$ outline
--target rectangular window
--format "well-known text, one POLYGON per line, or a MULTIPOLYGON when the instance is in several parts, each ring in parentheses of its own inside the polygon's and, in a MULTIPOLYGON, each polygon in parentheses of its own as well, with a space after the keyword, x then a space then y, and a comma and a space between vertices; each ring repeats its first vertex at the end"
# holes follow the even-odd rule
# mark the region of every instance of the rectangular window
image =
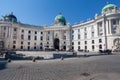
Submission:
POLYGON ((6 30, 6 27, 2 26, 4 27, 4 30, 6 30))
POLYGON ((37 36, 34 36, 34 40, 37 40, 37 36))
POLYGON ((13 44, 16 44, 16 41, 13 41, 13 44))
POLYGON ((94 30, 94 26, 92 24, 91 29, 92 30, 94 30))
POLYGON ((43 41, 43 36, 41 36, 40 40, 43 41))
POLYGON ((87 46, 85 46, 85 50, 87 50, 87 46))
POLYGON ((74 40, 74 35, 72 35, 72 40, 74 40))
POLYGON ((22 28, 21 32, 24 33, 24 30, 22 28))
POLYGON ((99 39, 99 43, 102 43, 102 39, 99 39))
POLYGON ((85 33, 87 30, 86 26, 84 29, 85 33))
POLYGON ((0 41, 0 47, 2 50, 4 46, 4 42, 2 41, 0 41))
POLYGON ((46 43, 49 45, 49 42, 46 43))
POLYGON ((87 33, 84 33, 84 39, 87 39, 87 33))
POLYGON ((50 34, 50 31, 48 31, 48 34, 50 34))
POLYGON ((31 40, 31 36, 29 34, 28 36, 28 40, 31 40))
POLYGON ((99 45, 99 49, 102 49, 102 45, 99 45))
POLYGON ((35 31, 35 34, 37 34, 37 31, 35 31))
POLYGON ((21 39, 23 40, 24 39, 24 35, 21 35, 21 39))
POLYGON ((94 37, 94 32, 93 33, 92 31, 91 36, 94 37))
POLYGON ((34 46, 34 49, 36 49, 36 46, 34 46))
POLYGON ((28 42, 28 45, 30 45, 30 42, 28 42))
POLYGON ((85 44, 87 44, 87 41, 85 41, 85 44))
POLYGON ((78 50, 80 50, 80 46, 78 46, 78 50))
POLYGON ((4 39, 6 34, 6 33, 4 31, 3 36, 4 39))
POLYGON ((16 47, 17 46, 13 45, 13 49, 16 49, 16 47))
POLYGON ((64 40, 66 40, 66 36, 64 36, 64 40))
POLYGON ((74 50, 74 46, 72 46, 72 50, 74 50))
POLYGON ((64 31, 64 35, 66 32, 67 31, 64 31))
POLYGON ((74 45, 74 42, 72 42, 72 45, 74 45))
POLYGON ((94 44, 94 40, 92 40, 92 44, 94 44))
POLYGON ((92 49, 95 49, 94 46, 95 45, 92 45, 92 49))
POLYGON ((44 44, 40 43, 41 46, 44 44))
POLYGON ((100 22, 98 22, 98 27, 102 27, 102 21, 100 22))
POLYGON ((120 22, 119 19, 115 19, 111 20, 112 29, 111 30, 113 31, 111 31, 113 34, 118 33, 120 32, 119 23, 120 22))
POLYGON ((48 35, 46 40, 49 40, 49 36, 48 35))
POLYGON ((36 45, 36 43, 33 44, 36 45))
POLYGON ((17 30, 17 28, 14 28, 15 33, 17 30))
POLYGON ((23 44, 23 41, 21 41, 21 44, 23 44))
POLYGON ((43 34, 43 32, 40 33, 43 34))
POLYGON ((102 21, 97 23, 98 29, 98 35, 101 36, 103 35, 103 32, 102 21))
POLYGON ((80 41, 79 40, 78 45, 80 45, 80 41))
POLYGON ((30 34, 31 32, 29 29, 28 33, 30 34))
POLYGON ((117 24, 117 21, 116 20, 112 20, 112 24, 115 25, 117 24))
POLYGON ((30 50, 30 46, 28 46, 28 50, 30 50))
POLYGON ((13 39, 17 39, 17 35, 15 33, 13 36, 13 39))
POLYGON ((40 46, 40 50, 44 49, 42 48, 44 47, 40 46))
POLYGON ((23 46, 21 46, 21 49, 23 49, 23 46))
POLYGON ((79 33, 78 35, 78 39, 80 39, 81 38, 79 33))

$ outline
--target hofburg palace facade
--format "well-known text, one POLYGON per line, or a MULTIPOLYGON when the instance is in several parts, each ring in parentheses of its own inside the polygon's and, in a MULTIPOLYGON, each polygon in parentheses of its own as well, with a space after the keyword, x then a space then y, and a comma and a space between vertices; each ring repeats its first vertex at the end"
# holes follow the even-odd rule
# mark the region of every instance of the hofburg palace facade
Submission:
POLYGON ((96 52, 100 50, 105 50, 109 49, 113 51, 120 51, 120 9, 114 4, 108 4, 103 7, 103 8, 100 15, 96 14, 95 15, 93 19, 90 19, 84 22, 81 22, 77 24, 72 25, 68 24, 67 23, 65 18, 62 14, 58 14, 55 18, 54 20, 54 24, 50 26, 38 26, 26 24, 24 24, 20 22, 18 22, 16 16, 13 15, 13 13, 6 15, 0 21, 0 50, 24 50, 28 51, 35 50, 43 50, 47 49, 62 50, 69 51, 67 50, 82 51, 87 51, 96 52))

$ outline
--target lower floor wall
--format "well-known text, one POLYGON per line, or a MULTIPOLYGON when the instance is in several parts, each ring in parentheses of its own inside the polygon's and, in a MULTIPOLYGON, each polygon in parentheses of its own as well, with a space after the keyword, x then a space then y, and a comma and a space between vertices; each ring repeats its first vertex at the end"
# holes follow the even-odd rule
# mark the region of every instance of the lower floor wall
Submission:
POLYGON ((113 37, 110 36, 106 37, 101 37, 93 39, 85 40, 76 40, 72 41, 72 48, 76 51, 83 51, 98 52, 100 50, 107 50, 108 49, 114 51, 120 51, 120 36, 115 36, 113 37))
POLYGON ((55 43, 51 41, 36 42, 34 41, 25 41, 13 40, 9 41, 5 40, 3 41, 4 45, 4 50, 16 50, 27 51, 31 51, 46 50, 61 50, 66 51, 70 50, 70 42, 71 44, 70 40, 62 41, 62 40, 58 42, 55 43))
POLYGON ((79 51, 83 51, 98 52, 100 50, 105 50, 109 49, 113 51, 120 51, 120 36, 107 36, 109 37, 104 38, 106 37, 101 37, 93 39, 85 40, 77 40, 69 41, 71 40, 65 41, 60 41, 60 42, 57 46, 56 48, 55 45, 53 42, 49 42, 47 45, 47 42, 32 42, 29 44, 28 44, 29 42, 28 41, 24 41, 22 45, 21 42, 22 41, 17 41, 16 39, 16 42, 14 42, 14 39, 13 41, 3 40, 5 41, 0 41, 0 49, 3 50, 1 49, 8 50, 21 50, 25 51, 23 50, 29 51, 30 49, 30 51, 34 50, 32 51, 41 50, 54 50, 58 49, 59 50, 63 50, 67 51, 70 50, 79 51), (13 43, 17 43, 15 44, 13 43))

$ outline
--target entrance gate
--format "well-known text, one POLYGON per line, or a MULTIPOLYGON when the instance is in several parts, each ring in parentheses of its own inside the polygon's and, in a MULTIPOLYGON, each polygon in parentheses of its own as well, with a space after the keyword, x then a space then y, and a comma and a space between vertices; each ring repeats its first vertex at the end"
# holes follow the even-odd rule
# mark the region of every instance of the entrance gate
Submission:
POLYGON ((113 47, 115 52, 120 52, 120 38, 117 38, 113 41, 114 45, 113 47))
POLYGON ((59 49, 59 42, 60 42, 58 38, 55 38, 54 41, 54 49, 60 50, 59 49))

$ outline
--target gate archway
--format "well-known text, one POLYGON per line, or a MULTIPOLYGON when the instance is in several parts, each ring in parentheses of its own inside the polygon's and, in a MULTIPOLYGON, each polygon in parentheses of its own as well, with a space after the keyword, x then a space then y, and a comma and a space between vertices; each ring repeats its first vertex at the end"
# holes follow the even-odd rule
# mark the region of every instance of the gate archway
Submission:
POLYGON ((54 49, 60 50, 59 49, 59 44, 60 42, 58 38, 55 38, 54 41, 54 49))
POLYGON ((114 38, 113 44, 114 42, 114 47, 113 45, 114 51, 120 52, 120 38, 116 38, 115 40, 114 38))

